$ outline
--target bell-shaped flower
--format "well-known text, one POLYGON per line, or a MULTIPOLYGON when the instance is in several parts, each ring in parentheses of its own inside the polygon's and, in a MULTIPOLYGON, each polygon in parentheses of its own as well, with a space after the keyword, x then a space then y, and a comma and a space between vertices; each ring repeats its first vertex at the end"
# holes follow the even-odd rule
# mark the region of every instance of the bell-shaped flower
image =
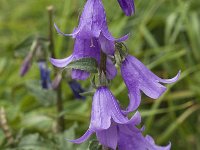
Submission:
POLYGON ((129 16, 133 15, 135 11, 134 2, 134 0, 118 0, 118 2, 120 6, 126 15, 129 16))
MULTIPOLYGON (((63 59, 56 59, 52 58, 50 59, 51 63, 57 67, 61 68, 65 67, 71 62, 78 59, 88 57, 96 59, 99 64, 100 62, 100 46, 97 40, 98 39, 93 38, 91 44, 91 40, 85 39, 76 38, 74 48, 73 54, 68 57, 63 59)), ((87 79, 88 78, 90 74, 89 72, 77 69, 72 69, 72 79, 83 80, 87 79)), ((115 77, 117 72, 115 67, 112 62, 108 59, 107 64, 107 75, 108 79, 111 79, 115 77)))
POLYGON ((100 131, 108 129, 112 126, 113 123, 124 124, 129 122, 130 121, 122 112, 117 101, 108 88, 104 86, 98 88, 94 95, 92 105, 91 119, 89 128, 83 136, 78 139, 74 140, 71 140, 71 142, 77 143, 81 143, 88 139, 92 133, 93 134, 94 132, 98 133, 100 131))
POLYGON ((65 36, 71 36, 74 38, 88 39, 92 41, 94 39, 92 38, 97 38, 103 52, 109 55, 113 55, 115 50, 115 41, 121 42, 122 41, 126 40, 128 37, 128 35, 125 36, 119 39, 115 39, 108 30, 108 28, 106 20, 106 16, 104 8, 101 0, 87 0, 84 9, 80 18, 80 22, 78 26, 73 32, 72 34, 65 34, 59 30, 59 28, 55 25, 57 32, 65 36))
POLYGON ((174 78, 170 79, 162 79, 157 76, 153 73, 142 63, 137 59, 134 57, 130 55, 127 55, 124 61, 122 62, 121 67, 121 73, 124 81, 128 89, 130 102, 128 108, 127 107, 127 112, 133 111, 133 110, 137 109, 140 103, 141 99, 141 91, 145 93, 148 97, 155 99, 159 98, 166 90, 166 87, 159 83, 172 83, 177 81, 180 75, 180 70, 178 73, 174 78))
POLYGON ((114 150, 118 147, 118 150, 170 150, 171 144, 170 144, 167 146, 157 146, 151 136, 148 135, 147 134, 145 138, 142 133, 143 129, 138 129, 136 126, 140 124, 141 120, 141 118, 139 112, 136 112, 135 114, 130 121, 124 124, 120 124, 114 123, 109 129, 105 130, 98 131, 96 134, 97 136, 97 138, 101 144, 114 150))
POLYGON ((47 65, 45 61, 41 60, 42 61, 38 61, 39 71, 40 69, 41 84, 42 88, 47 89, 51 88, 51 87, 50 72, 48 68, 47 69, 47 65))

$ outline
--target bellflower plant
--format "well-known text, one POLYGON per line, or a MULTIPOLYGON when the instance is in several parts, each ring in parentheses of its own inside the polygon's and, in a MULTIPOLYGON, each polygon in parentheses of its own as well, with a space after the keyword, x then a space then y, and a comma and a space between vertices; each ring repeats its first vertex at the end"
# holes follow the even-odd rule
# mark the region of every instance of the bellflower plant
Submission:
MULTIPOLYGON (((165 147, 157 146, 152 138, 148 134, 145 138, 142 133, 144 128, 138 129, 136 126, 140 124, 141 120, 140 114, 136 110, 138 109, 141 99, 141 91, 151 98, 156 99, 160 97, 167 88, 160 83, 172 83, 177 81, 180 75, 180 71, 173 79, 162 79, 157 76, 148 69, 137 59, 133 56, 129 55, 127 50, 125 53, 120 47, 120 43, 128 38, 128 34, 120 39, 115 39, 108 30, 106 19, 106 14, 101 0, 87 0, 80 18, 78 27, 74 29, 73 33, 69 34, 66 34, 60 31, 58 27, 55 25, 57 32, 65 36, 72 36, 75 40, 74 51, 69 57, 62 59, 51 58, 50 60, 52 64, 60 68, 67 67, 72 61, 75 62, 84 58, 96 60, 96 65, 95 66, 98 71, 98 75, 99 83, 97 87, 94 83, 96 90, 93 97, 90 125, 88 129, 83 136, 75 140, 69 140, 72 142, 77 143, 81 143, 85 141, 94 133, 96 133, 97 138, 102 145, 113 149, 126 150, 170 150, 171 144, 165 147), (122 110, 119 103, 111 92, 108 87, 109 80, 113 79, 116 75, 117 71, 113 62, 117 62, 116 55, 118 56, 120 63, 122 77, 128 89, 129 97, 130 100, 129 105, 125 110, 122 110), (135 111, 137 112, 129 120, 128 116, 131 111, 135 111)), ((71 73, 72 79, 86 80, 89 77, 90 73, 87 69, 88 66, 81 66, 80 69, 78 67, 74 67, 71 73)), ((119 4, 126 15, 129 16, 133 14, 135 10, 133 0, 118 0, 119 4)), ((82 91, 82 87, 73 82, 69 84, 75 95, 82 91)), ((87 65, 87 63, 83 64, 81 65, 87 65)))
POLYGON ((134 56, 128 55, 127 55, 121 65, 121 74, 126 85, 128 89, 129 93, 130 104, 129 105, 127 111, 133 111, 138 108, 139 104, 140 106, 141 96, 141 91, 151 98, 156 99, 160 97, 166 90, 166 87, 160 84, 161 83, 172 83, 177 81, 180 75, 180 70, 178 73, 174 78, 170 79, 162 79, 157 76, 153 73, 143 64, 136 58, 134 56))
POLYGON ((120 6, 126 15, 129 16, 133 15, 135 11, 134 1, 132 0, 118 0, 118 2, 120 6))

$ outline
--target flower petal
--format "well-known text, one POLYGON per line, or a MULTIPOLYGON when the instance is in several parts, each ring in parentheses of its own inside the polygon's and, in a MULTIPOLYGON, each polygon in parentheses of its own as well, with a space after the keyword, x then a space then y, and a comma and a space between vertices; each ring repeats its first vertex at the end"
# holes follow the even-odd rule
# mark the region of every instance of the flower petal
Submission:
POLYGON ((73 140, 68 140, 71 142, 79 144, 87 140, 93 133, 92 131, 88 130, 87 130, 85 134, 81 137, 77 139, 73 140))
POLYGON ((148 145, 149 150, 170 150, 171 146, 171 143, 170 143, 166 146, 157 146, 154 141, 154 140, 151 136, 147 135, 146 134, 145 140, 147 147, 148 145))
POLYGON ((117 42, 121 42, 125 41, 129 38, 129 34, 126 34, 126 35, 122 37, 115 40, 117 42))
POLYGON ((72 69, 72 75, 71 73, 72 79, 79 80, 86 80, 90 75, 90 73, 82 70, 76 69, 72 69))
POLYGON ((123 113, 122 113, 118 103, 117 102, 115 98, 107 87, 101 86, 103 87, 99 87, 94 95, 93 99, 92 108, 90 128, 91 130, 95 130, 95 131, 107 129, 110 127, 111 123, 111 119, 115 122, 121 124, 127 123, 129 121, 127 117, 125 117, 123 113))
POLYGON ((74 37, 79 31, 78 30, 74 30, 77 31, 72 33, 73 34, 66 34, 61 31, 55 23, 54 22, 54 26, 57 32, 62 35, 65 36, 70 36, 74 37))
POLYGON ((107 79, 111 80, 112 79, 117 75, 117 70, 115 66, 111 60, 112 59, 107 58, 106 67, 106 73, 107 79))
POLYGON ((135 11, 134 5, 134 1, 132 0, 118 0, 118 2, 120 6, 124 12, 127 16, 131 16, 135 11))
POLYGON ((65 67, 66 66, 74 59, 73 55, 70 55, 70 56, 64 59, 58 59, 50 58, 50 62, 55 66, 61 68, 65 67))
POLYGON ((158 82, 169 83, 175 82, 178 78, 180 74, 180 71, 177 76, 172 79, 167 80, 161 79, 150 71, 149 69, 145 67, 146 66, 139 61, 139 60, 132 56, 128 55, 122 63, 121 68, 121 73, 124 81, 128 89, 129 93, 129 97, 131 101, 127 110, 128 112, 132 110, 132 111, 136 109, 139 105, 141 97, 140 90, 142 91, 148 96, 154 99, 156 99, 160 97, 166 89, 167 88, 158 82))
POLYGON ((108 39, 101 33, 99 37, 99 41, 101 46, 102 51, 108 55, 113 55, 115 50, 115 48, 114 41, 108 39))
POLYGON ((110 98, 109 94, 108 96, 107 93, 107 88, 105 87, 101 87, 99 88, 98 88, 93 97, 92 109, 91 118, 90 126, 89 128, 93 130, 97 130, 108 129, 110 127, 111 123, 111 115, 109 113, 109 109, 111 109, 109 105, 108 106, 108 101, 110 98))
POLYGON ((105 130, 97 131, 96 134, 97 138, 101 144, 107 147, 114 149, 116 149, 118 140, 117 130, 117 126, 115 125, 111 126, 109 129, 105 130))
POLYGON ((126 124, 124 125, 118 125, 119 129, 119 135, 118 146, 119 150, 153 150, 169 150, 171 146, 170 144, 167 146, 160 146, 156 145, 152 137, 148 136, 144 137, 141 131, 143 131, 136 128, 136 127, 130 124, 126 124))
POLYGON ((177 81, 179 79, 181 71, 179 71, 177 75, 174 77, 170 79, 161 79, 160 77, 159 82, 166 83, 173 83, 177 81))

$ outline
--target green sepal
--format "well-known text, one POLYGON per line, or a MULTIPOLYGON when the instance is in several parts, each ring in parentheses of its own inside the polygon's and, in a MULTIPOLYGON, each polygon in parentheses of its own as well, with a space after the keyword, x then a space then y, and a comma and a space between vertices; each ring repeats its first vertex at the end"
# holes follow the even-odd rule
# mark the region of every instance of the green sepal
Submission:
POLYGON ((65 68, 76 69, 82 70, 85 71, 92 73, 96 73, 98 72, 97 67, 98 65, 96 59, 92 58, 83 58, 73 61, 66 66, 65 68))

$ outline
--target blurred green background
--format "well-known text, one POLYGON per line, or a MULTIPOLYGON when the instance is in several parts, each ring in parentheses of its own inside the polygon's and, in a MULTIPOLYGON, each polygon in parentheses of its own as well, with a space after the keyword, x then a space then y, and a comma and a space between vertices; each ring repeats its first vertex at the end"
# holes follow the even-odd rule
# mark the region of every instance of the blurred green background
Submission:
MULTIPOLYGON (((162 97, 157 100, 153 100, 143 95, 142 98, 142 103, 139 109, 142 115, 142 123, 146 128, 145 133, 153 136, 156 142, 161 145, 166 145, 170 140, 173 150, 200 150, 200 114, 199 116, 200 103, 200 0, 135 0, 136 12, 134 16, 130 17, 126 17, 122 12, 116 0, 102 0, 105 6, 109 28, 113 35, 117 37, 130 32, 130 38, 126 43, 130 53, 138 58, 156 74, 163 78, 172 78, 180 69, 182 72, 181 77, 175 84, 167 85, 168 89, 162 97)), ((36 61, 32 65, 32 67, 25 77, 21 78, 19 74, 20 67, 26 54, 30 48, 17 50, 16 46, 27 37, 40 35, 44 36, 48 36, 48 15, 46 7, 50 5, 54 5, 54 20, 64 33, 71 33, 73 28, 77 26, 79 16, 84 5, 85 1, 81 0, 62 0, 58 1, 50 0, 0 0, 0 106, 4 108, 7 120, 7 124, 10 129, 15 142, 14 146, 9 144, 4 132, 0 129, 0 149, 25 150, 57 150, 76 149, 83 150, 87 149, 88 142, 80 145, 75 145, 68 142, 63 138, 72 139, 77 138, 85 132, 89 123, 92 97, 88 96, 85 101, 75 100, 73 94, 65 81, 62 82, 62 97, 64 104, 64 111, 58 114, 55 105, 55 92, 43 90, 39 88, 39 72, 36 61), (56 129, 56 120, 59 115, 64 115, 66 130, 59 134, 56 129)), ((73 39, 56 34, 54 29, 55 49, 57 58, 62 58, 69 55, 73 49, 73 39)), ((119 72, 117 77, 112 82, 111 89, 114 94, 125 107, 128 102, 127 89, 123 83, 119 72)), ((85 89, 89 88, 89 81, 82 82, 82 84, 85 89)), ((49 64, 53 75, 53 69, 50 63, 49 64)))

